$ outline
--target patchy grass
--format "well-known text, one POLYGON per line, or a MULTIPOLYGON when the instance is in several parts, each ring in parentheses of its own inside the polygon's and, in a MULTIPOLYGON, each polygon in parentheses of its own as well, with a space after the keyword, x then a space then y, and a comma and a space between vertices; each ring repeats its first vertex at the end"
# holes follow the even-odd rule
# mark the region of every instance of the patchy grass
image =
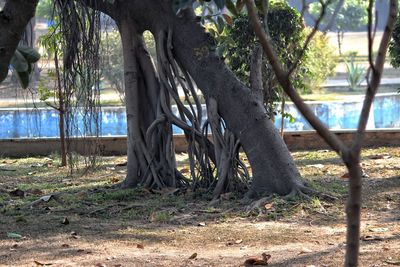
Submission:
MULTIPOLYGON (((99 263, 109 266, 208 266, 239 266, 251 255, 260 256, 263 251, 272 255, 270 266, 304 266, 317 263, 327 266, 342 266, 345 236, 345 219, 344 206, 348 183, 344 166, 334 152, 325 150, 292 153, 301 173, 311 188, 338 197, 336 202, 327 202, 316 197, 310 200, 274 198, 258 211, 246 212, 246 205, 240 203, 240 196, 230 195, 223 199, 218 206, 210 207, 207 198, 201 197, 203 193, 181 190, 172 195, 167 192, 152 192, 143 188, 121 190, 113 188, 125 177, 126 167, 115 166, 124 161, 125 157, 103 157, 95 170, 87 171, 81 165, 78 172, 71 175, 68 168, 60 168, 58 156, 17 159, 0 158, 0 266, 33 266, 35 260, 41 263, 51 263, 56 266, 94 266, 99 263), (56 200, 41 203, 30 208, 30 203, 49 193, 58 196, 56 200), (24 197, 11 196, 9 192, 19 189, 26 193, 24 197), (18 234, 23 237, 15 239, 8 237, 9 232, 18 234), (199 255, 194 259, 187 259, 195 252, 199 255)), ((360 266, 382 265, 398 260, 400 226, 398 222, 398 206, 400 202, 400 148, 389 148, 363 149, 364 188, 362 236, 376 237, 375 241, 362 241, 360 266)), ((177 158, 180 169, 187 168, 187 156, 181 153, 177 158)))

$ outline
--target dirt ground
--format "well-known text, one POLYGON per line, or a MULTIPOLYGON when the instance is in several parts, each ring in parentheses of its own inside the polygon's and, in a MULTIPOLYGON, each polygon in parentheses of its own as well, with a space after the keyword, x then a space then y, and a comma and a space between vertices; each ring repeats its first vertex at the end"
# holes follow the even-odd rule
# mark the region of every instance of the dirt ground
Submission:
MULTIPOLYGON (((247 259, 254 257, 261 258, 262 253, 270 254, 269 266, 343 266, 345 243, 345 220, 344 205, 348 182, 345 169, 334 152, 324 151, 293 152, 302 175, 313 188, 337 197, 337 201, 329 202, 316 198, 309 200, 276 198, 258 210, 246 212, 246 205, 240 203, 241 197, 227 193, 216 207, 209 207, 206 194, 187 190, 170 190, 151 192, 145 189, 129 190, 116 190, 111 188, 125 176, 125 167, 118 165, 126 159, 122 157, 103 158, 96 170, 81 174, 68 175, 68 168, 58 168, 59 158, 54 155, 47 158, 0 159, 0 266, 206 266, 242 266, 247 259), (48 202, 32 203, 44 196, 54 195, 48 202)), ((362 215, 360 266, 400 266, 400 147, 369 149, 363 150, 364 186, 364 200, 362 215)), ((185 155, 180 155, 181 168, 185 168, 185 155)))

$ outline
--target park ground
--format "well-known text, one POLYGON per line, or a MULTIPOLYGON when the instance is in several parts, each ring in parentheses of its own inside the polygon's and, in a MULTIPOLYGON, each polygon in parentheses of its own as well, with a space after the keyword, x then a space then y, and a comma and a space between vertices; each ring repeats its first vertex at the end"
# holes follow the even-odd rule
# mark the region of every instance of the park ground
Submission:
MULTIPOLYGON (((125 177, 125 157, 100 157, 97 169, 83 172, 83 166, 71 176, 68 168, 59 167, 59 156, 12 159, 0 158, 0 266, 240 266, 255 258, 261 258, 262 253, 270 254, 269 266, 339 266, 343 264, 346 231, 344 207, 346 199, 348 180, 345 169, 336 154, 327 150, 292 152, 301 173, 311 187, 338 198, 334 202, 316 198, 309 200, 276 198, 259 209, 248 212, 239 195, 225 194, 220 203, 211 208, 207 193, 182 190, 149 191, 143 188, 132 190, 117 190, 112 187, 125 177)), ((365 174, 363 179, 364 199, 362 211, 360 266, 391 266, 400 265, 400 147, 364 149, 362 164, 365 174)), ((187 168, 186 154, 179 154, 178 158, 181 170, 187 168)))

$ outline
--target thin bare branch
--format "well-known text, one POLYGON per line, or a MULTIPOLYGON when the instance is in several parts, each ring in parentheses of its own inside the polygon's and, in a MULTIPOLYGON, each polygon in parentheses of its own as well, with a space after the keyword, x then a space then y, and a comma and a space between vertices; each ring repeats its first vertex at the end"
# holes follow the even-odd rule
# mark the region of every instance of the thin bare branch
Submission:
POLYGON ((307 37, 301 50, 295 62, 294 61, 288 72, 288 75, 290 75, 295 71, 304 55, 309 45, 309 44, 315 35, 318 31, 320 25, 325 16, 327 7, 331 2, 331 0, 326 1, 325 3, 321 1, 321 12, 317 20, 316 21, 314 26, 311 32, 307 37))
MULTIPOLYGON (((353 147, 352 149, 355 151, 360 151, 364 137, 364 134, 368 119, 370 111, 371 106, 377 91, 380 83, 385 61, 386 54, 396 20, 397 19, 398 5, 397 0, 390 0, 390 5, 389 9, 390 11, 383 35, 380 44, 375 62, 371 66, 371 73, 363 106, 361 113, 357 131, 357 135, 355 137, 353 147)), ((369 34, 369 42, 373 42, 371 41, 372 36, 373 35, 369 34)), ((372 53, 372 50, 368 52, 372 53)), ((368 57, 372 58, 371 55, 368 57)), ((369 2, 373 2, 372 0, 369 2)))
POLYGON ((255 32, 274 71, 277 78, 285 92, 291 99, 302 114, 309 122, 319 134, 336 152, 340 154, 348 150, 344 144, 335 134, 331 133, 327 127, 319 120, 308 106, 304 102, 293 86, 288 73, 280 63, 278 57, 274 51, 272 45, 268 40, 268 38, 259 21, 252 0, 245 0, 249 16, 250 19, 255 32))
POLYGON ((328 23, 324 29, 321 31, 325 32, 329 31, 332 28, 335 21, 339 12, 342 7, 344 3, 344 0, 339 0, 338 4, 337 4, 333 13, 328 23))

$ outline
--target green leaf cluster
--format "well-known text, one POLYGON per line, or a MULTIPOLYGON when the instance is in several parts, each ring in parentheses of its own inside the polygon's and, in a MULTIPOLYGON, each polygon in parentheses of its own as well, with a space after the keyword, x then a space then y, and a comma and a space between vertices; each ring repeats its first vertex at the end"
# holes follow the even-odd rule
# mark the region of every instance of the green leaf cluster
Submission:
POLYGON ((362 65, 355 63, 354 59, 355 55, 350 55, 349 59, 344 61, 346 62, 345 63, 347 71, 348 76, 347 77, 348 82, 350 91, 354 91, 360 84, 364 78, 365 69, 362 65))
POLYGON ((393 67, 398 68, 400 67, 400 22, 399 15, 400 17, 400 12, 399 12, 397 21, 394 27, 393 34, 392 32, 392 37, 391 41, 389 45, 389 48, 390 62, 393 67))
POLYGON ((26 89, 29 85, 30 78, 30 74, 32 73, 33 68, 33 64, 37 62, 40 58, 40 55, 34 48, 23 45, 19 45, 16 50, 11 60, 10 64, 15 71, 16 76, 18 79, 22 88, 26 89))
MULTIPOLYGON (((306 28, 298 11, 289 6, 285 1, 271 1, 266 19, 268 31, 276 52, 280 59, 286 68, 290 68, 294 62, 300 55, 306 36, 310 33, 310 29, 306 28)), ((217 53, 225 58, 226 62, 240 80, 249 85, 250 67, 251 54, 259 43, 256 37, 246 14, 241 13, 237 16, 233 16, 233 25, 227 25, 221 35, 217 32, 213 31, 213 27, 208 26, 208 31, 217 39, 217 53)), ((300 61, 300 63, 293 75, 293 83, 296 89, 304 93, 311 93, 313 89, 317 89, 326 79, 329 75, 333 74, 336 66, 336 59, 333 48, 330 47, 327 37, 321 33, 317 33, 310 43, 300 61)), ((268 113, 272 116, 276 113, 276 102, 281 101, 282 95, 282 90, 277 81, 271 66, 266 58, 264 58, 262 71, 264 91, 268 113)), ((261 15, 260 20, 263 24, 264 20, 261 15)))

